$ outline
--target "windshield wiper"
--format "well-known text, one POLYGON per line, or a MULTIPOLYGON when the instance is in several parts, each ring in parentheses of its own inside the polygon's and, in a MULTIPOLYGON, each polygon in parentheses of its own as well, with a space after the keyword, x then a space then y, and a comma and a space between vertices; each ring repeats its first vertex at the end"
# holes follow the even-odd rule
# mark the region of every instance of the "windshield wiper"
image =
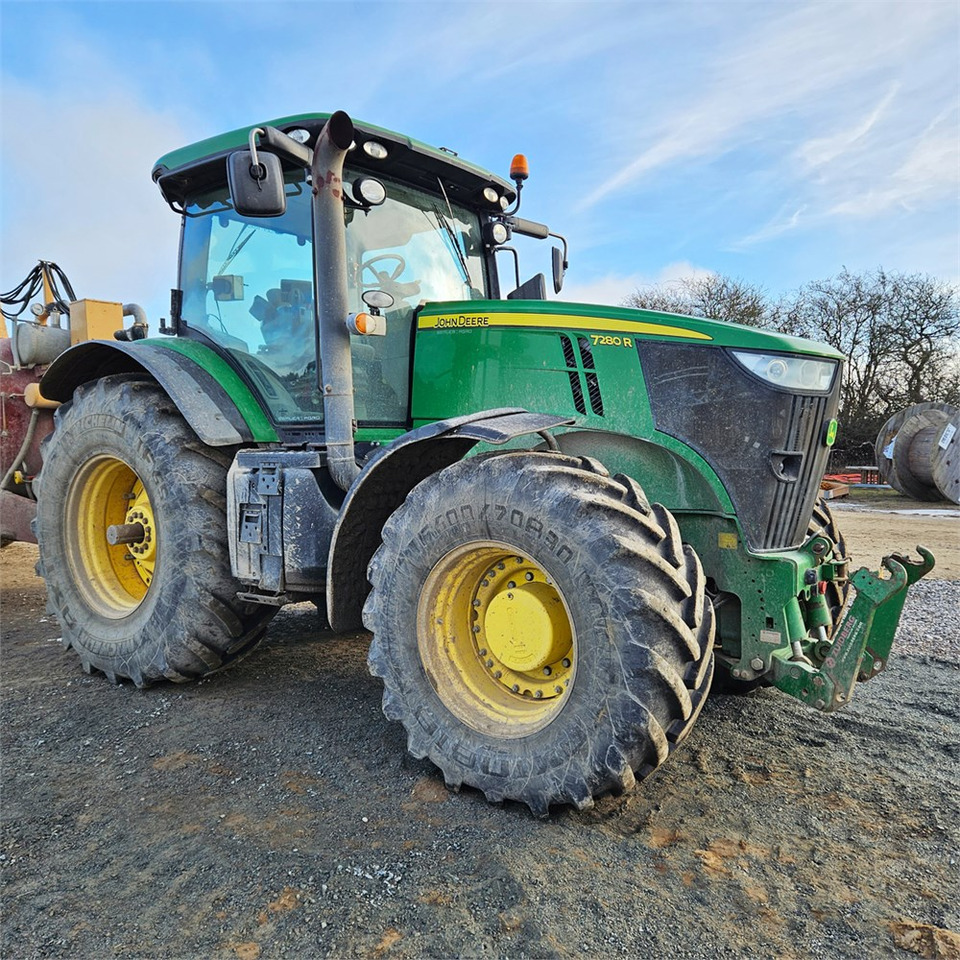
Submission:
POLYGON ((227 268, 250 240, 256 231, 256 228, 249 224, 242 224, 241 229, 236 238, 222 265, 217 272, 216 276, 222 275, 227 268), (250 231, 245 235, 246 230, 250 231))
POLYGON ((465 283, 470 286, 470 276, 465 253, 461 246, 460 239, 452 225, 454 218, 451 205, 442 181, 438 177, 438 182, 450 215, 448 219, 438 205, 434 202, 432 206, 433 212, 438 224, 443 227, 457 255, 465 283))

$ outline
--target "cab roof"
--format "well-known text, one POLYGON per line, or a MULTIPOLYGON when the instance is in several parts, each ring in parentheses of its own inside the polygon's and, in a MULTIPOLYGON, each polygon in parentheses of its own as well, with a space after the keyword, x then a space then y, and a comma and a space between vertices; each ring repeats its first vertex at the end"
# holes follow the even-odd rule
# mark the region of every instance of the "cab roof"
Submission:
MULTIPOLYGON (((439 179, 450 198, 466 206, 492 207, 482 196, 483 189, 491 185, 512 204, 517 193, 510 182, 458 157, 454 152, 436 148, 398 133, 355 120, 355 148, 350 151, 347 164, 373 174, 379 173, 437 192, 439 179), (387 157, 381 160, 370 158, 362 148, 368 140, 379 141, 387 150, 387 157)), ((307 130, 306 144, 312 148, 331 113, 307 113, 254 123, 249 126, 200 141, 165 154, 155 163, 152 176, 169 204, 182 209, 190 198, 226 183, 226 158, 230 153, 247 148, 250 130, 258 126, 272 126, 286 133, 296 129, 307 130)))

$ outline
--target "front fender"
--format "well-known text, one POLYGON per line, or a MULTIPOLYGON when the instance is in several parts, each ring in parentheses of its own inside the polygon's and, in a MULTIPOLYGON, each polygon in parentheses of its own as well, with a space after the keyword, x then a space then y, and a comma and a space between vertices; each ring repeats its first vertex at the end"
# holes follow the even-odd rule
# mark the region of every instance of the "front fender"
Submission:
POLYGON ((327 615, 332 629, 340 632, 358 629, 362 626, 362 608, 369 589, 366 573, 369 562, 381 541, 381 529, 415 486, 429 476, 461 459, 479 442, 502 444, 516 437, 574 423, 570 419, 513 408, 501 408, 436 422, 408 432, 377 452, 354 481, 341 508, 330 545, 327 570, 327 615))
POLYGON ((119 373, 144 373, 155 379, 174 402, 192 429, 206 445, 224 446, 255 442, 277 442, 277 435, 254 396, 232 368, 211 349, 200 344, 172 341, 127 342, 87 341, 69 348, 53 362, 40 382, 41 394, 48 399, 63 402, 70 400, 75 389, 81 384, 119 373))

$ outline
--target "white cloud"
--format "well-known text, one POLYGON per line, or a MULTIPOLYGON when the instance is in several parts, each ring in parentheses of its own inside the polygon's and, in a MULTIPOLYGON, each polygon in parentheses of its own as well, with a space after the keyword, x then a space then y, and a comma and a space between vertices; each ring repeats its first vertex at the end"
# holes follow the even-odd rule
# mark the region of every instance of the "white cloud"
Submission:
POLYGON ((960 180, 960 147, 955 130, 940 130, 939 118, 924 133, 899 166, 885 177, 877 180, 877 185, 845 197, 830 208, 827 214, 860 217, 876 216, 896 207, 912 210, 928 203, 936 203, 941 196, 950 196, 955 201, 957 185, 960 180))
POLYGON ((74 52, 86 65, 83 91, 48 86, 42 89, 5 77, 3 81, 3 171, 4 195, 2 229, 4 289, 15 286, 39 259, 54 260, 65 270, 79 297, 140 303, 147 309, 152 331, 167 308, 170 287, 175 286, 179 221, 160 196, 150 177, 153 162, 164 152, 186 141, 179 122, 125 93, 120 78, 97 73, 95 51, 74 52))
POLYGON ((861 86, 879 72, 887 72, 926 54, 925 48, 938 31, 956 27, 953 5, 915 2, 910 4, 810 4, 803 7, 772 7, 788 12, 762 22, 734 45, 731 53, 718 57, 711 66, 702 92, 683 105, 664 98, 665 114, 652 138, 641 127, 621 166, 603 178, 602 184, 585 197, 580 208, 589 208, 620 189, 670 164, 682 164, 704 156, 716 157, 752 138, 762 142, 771 125, 790 120, 816 126, 853 127, 852 133, 810 138, 810 158, 825 162, 832 151, 835 156, 859 136, 863 136, 877 123, 895 92, 895 87, 859 128, 850 123, 849 111, 858 104, 861 86))
POLYGON ((570 302, 615 305, 621 304, 625 298, 639 289, 651 286, 670 286, 681 280, 702 278, 714 275, 715 271, 696 266, 686 261, 678 261, 666 265, 654 276, 635 273, 626 275, 608 274, 581 283, 567 282, 559 298, 570 302))
POLYGON ((798 207, 789 206, 789 211, 781 211, 758 230, 732 245, 732 249, 739 249, 759 243, 768 241, 795 229, 803 222, 803 216, 807 209, 806 204, 798 207))
POLYGON ((901 85, 895 82, 881 100, 860 123, 851 128, 847 125, 831 135, 812 139, 802 144, 797 152, 801 160, 811 168, 820 167, 835 161, 865 138, 877 123, 898 92, 901 85))

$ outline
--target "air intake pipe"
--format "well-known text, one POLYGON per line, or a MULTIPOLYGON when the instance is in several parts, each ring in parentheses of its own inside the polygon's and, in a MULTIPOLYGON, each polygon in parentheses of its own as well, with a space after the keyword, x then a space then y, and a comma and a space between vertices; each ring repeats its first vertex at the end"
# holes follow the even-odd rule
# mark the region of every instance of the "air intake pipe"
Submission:
POLYGON ((327 468, 334 482, 343 490, 348 490, 359 471, 354 452, 354 433, 355 425, 351 341, 345 322, 348 314, 346 246, 342 180, 344 157, 354 138, 352 119, 342 110, 330 116, 319 136, 314 151, 311 169, 314 199, 313 208, 315 245, 314 251, 317 321, 316 325, 317 353, 320 359, 318 382, 323 398, 327 468))

